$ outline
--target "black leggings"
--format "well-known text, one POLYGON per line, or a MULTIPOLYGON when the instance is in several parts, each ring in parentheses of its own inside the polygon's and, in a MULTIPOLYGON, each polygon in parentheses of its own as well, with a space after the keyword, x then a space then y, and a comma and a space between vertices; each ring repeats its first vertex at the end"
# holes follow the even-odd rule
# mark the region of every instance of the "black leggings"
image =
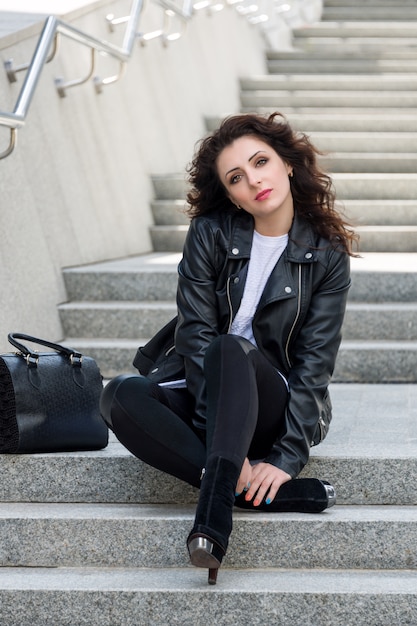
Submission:
POLYGON ((101 411, 104 418, 119 440, 130 452, 151 466, 177 477, 196 487, 200 486, 201 472, 208 454, 225 457, 241 467, 246 456, 252 460, 265 458, 281 432, 288 394, 286 385, 282 377, 260 352, 246 339, 232 335, 220 335, 207 349, 204 366, 207 389, 207 431, 201 430, 193 424, 193 400, 187 389, 173 389, 162 387, 142 376, 134 375, 119 376, 108 383, 103 392, 101 400, 101 411))

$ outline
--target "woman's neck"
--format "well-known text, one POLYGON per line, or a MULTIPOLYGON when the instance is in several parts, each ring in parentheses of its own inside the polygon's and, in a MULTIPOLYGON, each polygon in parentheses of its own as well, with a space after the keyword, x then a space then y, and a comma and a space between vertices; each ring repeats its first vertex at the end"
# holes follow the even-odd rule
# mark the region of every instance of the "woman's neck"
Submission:
POLYGON ((291 228, 294 216, 294 210, 291 206, 291 210, 286 211, 285 214, 277 216, 278 215, 255 217, 255 229, 260 235, 275 237, 287 234, 291 228))

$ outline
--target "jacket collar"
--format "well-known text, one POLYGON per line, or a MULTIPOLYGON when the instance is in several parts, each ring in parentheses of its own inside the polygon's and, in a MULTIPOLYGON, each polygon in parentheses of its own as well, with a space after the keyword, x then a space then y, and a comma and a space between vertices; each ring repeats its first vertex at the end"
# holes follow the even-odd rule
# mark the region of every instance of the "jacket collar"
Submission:
MULTIPOLYGON (((310 263, 317 260, 317 237, 310 224, 300 217, 295 210, 292 226, 289 233, 289 240, 286 250, 284 254, 286 259, 291 262, 302 263, 310 263)), ((229 258, 237 259, 250 257, 254 227, 254 222, 251 215, 242 211, 233 215, 234 219, 232 233, 230 239, 228 253, 229 258)))

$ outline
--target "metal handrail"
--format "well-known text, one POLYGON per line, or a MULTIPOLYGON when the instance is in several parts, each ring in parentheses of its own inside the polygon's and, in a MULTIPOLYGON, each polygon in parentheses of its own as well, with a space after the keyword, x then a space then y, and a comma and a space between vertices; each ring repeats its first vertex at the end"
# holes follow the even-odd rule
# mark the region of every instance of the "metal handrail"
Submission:
MULTIPOLYGON (((14 68, 11 60, 5 62, 5 68, 10 82, 16 82, 16 73, 27 69, 27 73, 12 114, 0 110, 0 125, 10 129, 9 147, 0 154, 0 160, 10 155, 15 148, 18 129, 24 126, 31 102, 44 65, 53 59, 57 51, 59 34, 91 48, 91 65, 87 75, 83 78, 67 81, 61 78, 55 78, 55 85, 59 95, 64 97, 68 88, 80 85, 92 79, 96 92, 100 93, 103 86, 114 83, 122 76, 126 68, 126 64, 132 54, 136 38, 143 44, 150 39, 161 38, 164 45, 168 42, 178 38, 182 33, 168 33, 168 23, 171 18, 178 17, 183 27, 198 9, 206 8, 213 11, 217 11, 224 6, 235 6, 242 13, 246 12, 248 3, 250 8, 249 21, 254 24, 270 19, 270 13, 258 15, 259 7, 250 4, 250 0, 224 0, 204 0, 199 2, 194 0, 182 0, 182 6, 177 5, 175 0, 153 0, 164 10, 164 24, 162 28, 150 33, 138 33, 139 19, 146 0, 132 0, 130 15, 118 19, 109 14, 106 18, 111 32, 118 24, 127 24, 122 46, 118 47, 105 40, 94 37, 53 16, 47 17, 31 61, 14 68), (118 60, 121 65, 118 74, 101 79, 94 75, 97 53, 103 53, 118 60)), ((278 6, 287 8, 287 4, 281 0, 275 0, 272 9, 272 15, 278 6)))
MULTIPOLYGON (((17 129, 23 127, 33 98, 34 93, 44 66, 52 58, 48 55, 51 48, 56 46, 56 36, 60 34, 90 48, 95 52, 102 52, 119 60, 123 66, 130 58, 137 35, 139 19, 143 6, 143 0, 133 0, 122 46, 118 47, 104 40, 96 38, 53 16, 47 17, 31 61, 14 109, 12 113, 0 111, 0 125, 8 127, 11 131, 9 147, 0 155, 0 159, 9 155, 15 147, 17 129)), ((62 91, 60 95, 64 95, 63 88, 85 82, 85 78, 80 81, 71 81, 66 84, 59 80, 56 87, 62 91)), ((102 84, 108 84, 109 79, 103 79, 102 84)), ((113 83, 116 77, 111 77, 113 83)), ((92 75, 90 71, 88 78, 92 75)))

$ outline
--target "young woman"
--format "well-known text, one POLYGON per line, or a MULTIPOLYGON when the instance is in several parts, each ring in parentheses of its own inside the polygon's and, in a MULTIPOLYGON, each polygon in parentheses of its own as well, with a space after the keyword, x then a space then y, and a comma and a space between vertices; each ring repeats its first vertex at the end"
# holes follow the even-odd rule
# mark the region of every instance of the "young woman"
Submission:
POLYGON ((103 417, 122 443, 140 459, 201 489, 194 524, 186 542, 193 565, 209 568, 209 582, 214 584, 232 529, 233 505, 267 511, 321 511, 335 503, 333 486, 316 479, 295 479, 308 461, 310 447, 324 440, 332 416, 328 389, 341 339, 341 329, 350 282, 349 259, 356 236, 334 207, 335 198, 330 179, 317 165, 317 151, 306 136, 295 132, 278 113, 267 117, 248 114, 227 118, 216 131, 201 142, 189 170, 190 190, 187 197, 191 222, 179 268, 174 348, 164 353, 154 369, 138 366, 143 376, 127 375, 114 378, 104 390, 101 403, 103 417), (165 373, 172 367, 172 357, 184 374, 165 373))

